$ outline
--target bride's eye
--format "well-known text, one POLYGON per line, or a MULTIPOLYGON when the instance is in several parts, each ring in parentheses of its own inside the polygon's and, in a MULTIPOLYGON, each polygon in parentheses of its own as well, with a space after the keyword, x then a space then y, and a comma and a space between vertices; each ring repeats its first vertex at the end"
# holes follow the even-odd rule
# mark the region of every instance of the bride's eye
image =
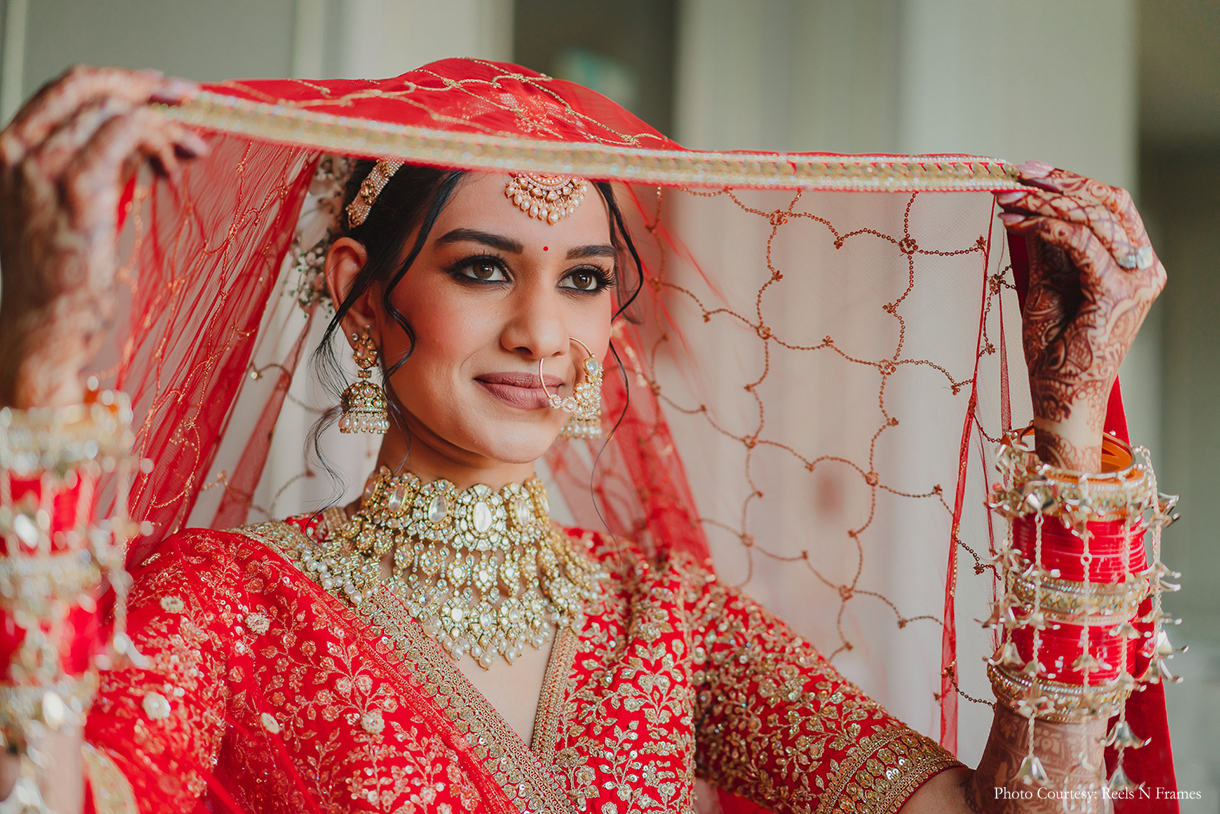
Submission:
POLYGON ((613 284, 611 276, 601 269, 585 267, 572 270, 560 281, 560 286, 584 292, 595 292, 613 284))
POLYGON ((482 281, 486 281, 501 280, 505 279, 503 272, 499 265, 492 262, 479 260, 474 262, 468 267, 471 275, 482 281))
POLYGON ((462 261, 449 269, 450 273, 456 278, 481 282, 503 282, 509 280, 502 262, 495 258, 489 257, 474 257, 462 261))

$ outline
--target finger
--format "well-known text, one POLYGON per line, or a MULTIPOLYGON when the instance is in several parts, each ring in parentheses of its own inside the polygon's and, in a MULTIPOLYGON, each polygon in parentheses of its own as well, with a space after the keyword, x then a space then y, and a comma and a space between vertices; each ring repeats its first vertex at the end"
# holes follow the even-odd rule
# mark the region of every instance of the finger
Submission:
MULTIPOLYGON (((136 109, 129 101, 108 97, 90 103, 81 109, 67 122, 48 138, 30 158, 39 163, 45 176, 56 180, 62 175, 76 154, 108 120, 136 109)), ((177 178, 179 165, 178 156, 189 158, 207 154, 210 148, 202 138, 178 123, 169 122, 159 117, 170 137, 172 144, 159 150, 154 158, 157 168, 165 174, 177 178)), ((121 177, 126 179, 145 157, 137 152, 124 166, 121 177)))
MULTIPOLYGON (((166 142, 150 157, 153 168, 176 184, 181 178, 181 159, 188 160, 209 155, 210 149, 208 143, 191 130, 169 123, 169 128, 173 139, 172 144, 166 142)), ((125 185, 135 174, 146 159, 145 153, 137 151, 127 155, 120 172, 120 184, 125 185)))
POLYGON ((160 114, 148 107, 138 107, 126 113, 112 117, 98 128, 91 140, 76 153, 66 169, 60 184, 67 208, 76 226, 87 233, 107 225, 113 220, 121 191, 124 168, 133 156, 143 159, 172 154, 174 142, 174 127, 160 114))
POLYGON ((149 99, 153 91, 164 79, 159 71, 138 71, 77 65, 70 68, 60 76, 44 85, 21 109, 0 135, 0 158, 14 162, 38 145, 80 106, 100 96, 112 95, 133 103, 141 103, 149 99))
POLYGON ((1021 178, 1028 182, 1032 179, 1044 177, 1055 169, 1055 166, 1036 160, 1030 160, 1015 166, 1021 178))
POLYGON ((1060 193, 1031 189, 998 193, 995 199, 1005 211, 1021 214, 1038 215, 1074 222, 1091 228, 1114 258, 1127 258, 1133 256, 1139 247, 1132 239, 1124 226, 1111 210, 1099 202, 1092 202, 1060 193))
POLYGON ((1145 269, 1124 269, 1111 256, 1091 230, 1078 224, 1046 218, 1032 217, 1007 225, 1010 231, 1033 238, 1039 243, 1063 252, 1079 274, 1079 288, 1097 302, 1116 298, 1151 303, 1162 291, 1166 281, 1166 273, 1163 265, 1156 259, 1145 269))
POLYGON ((1039 300, 1054 299, 1055 310, 1065 314, 1078 304, 1080 288, 1079 274, 1073 267, 1062 249, 1041 239, 1038 234, 1012 229, 1013 233, 1026 239, 1029 261, 1027 291, 1027 300, 1037 295, 1039 300))
POLYGON ((159 71, 132 71, 123 69, 76 66, 41 89, 19 112, 12 122, 0 134, 0 159, 10 163, 16 162, 28 151, 39 144, 80 106, 100 97, 113 96, 133 104, 143 104, 153 99, 164 101, 180 100, 196 90, 198 86, 181 79, 166 79, 159 71))
POLYGON ((150 101, 159 102, 167 104, 178 104, 198 94, 201 89, 197 82, 177 77, 170 77, 163 80, 161 84, 154 90, 150 97, 150 101))
MULTIPOLYGON (((172 140, 167 139, 155 152, 150 155, 151 163, 156 171, 170 179, 176 186, 181 178, 181 167, 173 145, 172 140)), ((120 177, 124 184, 135 172, 127 171, 120 177)))
POLYGON ((1062 343, 1055 343, 1055 338, 1061 336, 1079 306, 1080 298, 1078 292, 1074 296, 1070 287, 1057 286, 1049 282, 1029 288, 1021 314, 1022 320, 1022 344, 1027 363, 1031 370, 1043 367, 1047 350, 1062 349, 1062 343))
MULTIPOLYGON (((1136 245, 1147 245, 1149 241, 1144 224, 1131 196, 1125 189, 1113 186, 1091 179, 1064 173, 1072 178, 1071 183, 1078 188, 1077 195, 1090 197, 1099 202, 1112 212, 1122 224, 1136 245)), ((1067 179, 1053 173, 1048 177, 1052 184, 1064 185, 1067 179)))
POLYGON ((71 117, 58 126, 49 136, 28 155, 27 159, 37 162, 45 176, 58 179, 76 152, 91 139, 98 129, 107 121, 117 115, 129 112, 135 106, 130 101, 109 97, 90 102, 76 110, 71 117))
POLYGON ((1029 281, 1022 312, 1022 343, 1030 369, 1040 366, 1047 349, 1058 346, 1052 340, 1060 335, 1078 309, 1081 301, 1080 279, 1068 262, 1063 251, 1032 235, 1025 238, 1029 248, 1029 281))
POLYGON ((1038 238, 1046 244, 1061 250, 1079 273, 1080 285, 1083 290, 1101 293, 1107 286, 1107 281, 1122 281, 1124 286, 1129 287, 1131 277, 1122 270, 1094 232, 1086 226, 1069 221, 1035 216, 1007 225, 1008 230, 1014 233, 1038 238))
POLYGON ((1063 250, 1031 237, 1029 249, 1030 265, 1025 310, 1037 310, 1047 314, 1053 313, 1055 322, 1066 322, 1068 316, 1078 306, 1080 298, 1079 275, 1075 274, 1067 262, 1063 250))
POLYGON ((1111 186, 1090 178, 1063 169, 1052 169, 1044 174, 1033 171, 1028 182, 1049 192, 1067 194, 1086 203, 1098 203, 1113 213, 1129 236, 1132 243, 1137 246, 1149 245, 1146 229, 1130 195, 1125 189, 1111 186))
POLYGON ((1027 290, 1027 308, 1035 295, 1040 302, 1039 310, 1063 314, 1068 310, 1066 299, 1079 300, 1079 276, 1071 266, 1063 250, 1040 239, 1038 234, 1026 223, 1036 217, 1025 213, 1003 212, 999 216, 1011 234, 1026 238, 1029 260, 1027 290), (1048 302, 1048 297, 1054 301, 1048 302))

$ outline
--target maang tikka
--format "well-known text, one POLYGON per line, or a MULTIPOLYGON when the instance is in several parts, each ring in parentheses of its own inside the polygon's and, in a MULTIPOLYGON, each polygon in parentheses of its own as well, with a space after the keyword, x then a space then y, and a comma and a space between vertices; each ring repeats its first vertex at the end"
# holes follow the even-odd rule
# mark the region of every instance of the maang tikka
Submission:
POLYGON ((354 360, 359 368, 357 380, 347 387, 341 398, 342 414, 339 421, 339 428, 342 433, 366 433, 385 434, 389 428, 386 400, 381 388, 371 381, 371 370, 376 366, 378 359, 378 350, 366 325, 363 335, 352 334, 354 360))
POLYGON ((571 417, 561 430, 559 437, 589 439, 598 438, 602 436, 601 415, 601 389, 603 378, 603 368, 590 349, 580 340, 570 337, 570 341, 584 350, 587 356, 582 365, 586 375, 585 379, 575 385, 572 395, 566 398, 548 392, 543 377, 543 359, 539 363, 539 385, 546 395, 551 408, 571 413, 571 417))
MULTIPOLYGON (((505 196, 525 214, 552 225, 575 212, 583 201, 589 187, 588 181, 574 176, 527 172, 523 173, 511 173, 505 188, 505 196)), ((354 199, 346 208, 349 226, 355 228, 361 225, 367 218, 378 197, 405 162, 395 159, 382 159, 376 163, 362 183, 354 199)))
POLYGON ((552 225, 574 212, 583 200, 589 185, 584 179, 570 176, 535 173, 511 174, 505 189, 505 195, 526 214, 552 225))

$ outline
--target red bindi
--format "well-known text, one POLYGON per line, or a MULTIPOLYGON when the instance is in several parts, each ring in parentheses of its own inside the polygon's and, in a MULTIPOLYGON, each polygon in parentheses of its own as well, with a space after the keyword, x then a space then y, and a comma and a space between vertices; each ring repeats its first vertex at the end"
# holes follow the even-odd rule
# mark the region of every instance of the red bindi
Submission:
POLYGON ((543 249, 544 253, 545 252, 549 250, 549 247, 548 246, 544 246, 543 249))

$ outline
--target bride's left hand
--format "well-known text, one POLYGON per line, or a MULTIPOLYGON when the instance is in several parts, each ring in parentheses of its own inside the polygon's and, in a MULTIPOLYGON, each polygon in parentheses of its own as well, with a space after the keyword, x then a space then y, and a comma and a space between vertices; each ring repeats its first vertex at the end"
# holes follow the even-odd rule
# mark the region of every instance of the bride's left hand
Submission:
POLYGON ((1029 285, 1023 313, 1023 344, 1029 372, 1038 454, 1049 464, 1091 473, 1100 470, 1101 438, 1108 398, 1122 362, 1152 304, 1165 284, 1166 273, 1150 244, 1140 217, 1127 191, 1033 161, 1018 167, 1027 189, 996 194, 1007 230, 1027 238, 1030 264, 1029 285))

